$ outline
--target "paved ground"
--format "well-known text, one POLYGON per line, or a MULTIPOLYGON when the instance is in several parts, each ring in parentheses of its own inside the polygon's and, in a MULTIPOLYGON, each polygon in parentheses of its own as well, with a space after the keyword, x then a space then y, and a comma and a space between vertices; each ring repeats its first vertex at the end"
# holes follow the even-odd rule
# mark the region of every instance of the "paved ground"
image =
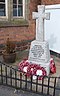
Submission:
POLYGON ((8 87, 0 85, 0 96, 43 96, 41 95, 35 94, 33 93, 20 90, 18 92, 14 93, 14 90, 16 89, 8 87))
MULTIPOLYGON (((16 89, 8 87, 2 85, 0 85, 0 96, 41 96, 42 95, 34 94, 34 93, 25 92, 21 90, 19 92, 14 93, 14 90, 16 89)), ((54 56, 53 57, 56 65, 56 69, 57 69, 56 74, 52 75, 52 76, 60 76, 60 58, 58 58, 54 56)), ((23 59, 25 56, 28 56, 26 54, 24 54, 24 57, 22 58, 22 54, 20 58, 23 59)), ((2 56, 0 56, 0 61, 3 61, 2 56)), ((14 65, 20 61, 18 59, 17 62, 15 62, 13 65, 14 65)), ((23 54, 23 53, 22 53, 23 54)))

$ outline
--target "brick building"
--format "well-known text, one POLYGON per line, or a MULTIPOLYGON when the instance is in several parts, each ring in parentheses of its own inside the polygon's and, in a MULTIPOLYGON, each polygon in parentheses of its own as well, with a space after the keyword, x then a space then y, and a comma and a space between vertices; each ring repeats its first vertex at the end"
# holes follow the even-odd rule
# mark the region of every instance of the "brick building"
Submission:
POLYGON ((36 21, 32 20, 32 13, 33 11, 37 11, 37 5, 42 4, 46 5, 49 4, 49 5, 52 4, 56 4, 60 3, 60 0, 18 0, 20 1, 16 0, 0 0, 0 44, 4 44, 7 38, 9 37, 12 41, 19 42, 22 40, 30 40, 34 39, 35 35, 35 22, 36 21))
POLYGON ((36 11, 38 3, 39 5, 40 3, 40 1, 38 0, 19 0, 19 3, 18 0, 0 0, 0 5, 3 7, 0 7, 0 44, 4 44, 6 40, 8 37, 13 41, 20 42, 22 40, 32 40, 34 38, 35 30, 35 25, 33 20, 32 19, 32 11, 36 11), (5 12, 5 10, 4 10, 5 6, 7 7, 5 12), (19 9, 21 11, 19 14, 19 9))

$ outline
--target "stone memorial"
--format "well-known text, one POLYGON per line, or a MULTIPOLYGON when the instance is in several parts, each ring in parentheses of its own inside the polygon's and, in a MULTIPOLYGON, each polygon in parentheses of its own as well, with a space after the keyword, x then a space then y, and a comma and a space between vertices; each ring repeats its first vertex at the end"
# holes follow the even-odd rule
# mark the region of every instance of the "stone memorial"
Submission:
POLYGON ((49 50, 48 43, 46 42, 40 42, 36 40, 35 40, 31 42, 31 45, 29 55, 29 59, 27 59, 31 62, 38 63, 39 65, 41 61, 41 63, 45 63, 49 62, 50 58, 50 54, 48 48, 49 50))
POLYGON ((32 18, 35 19, 36 19, 36 40, 43 42, 44 40, 44 19, 49 20, 50 18, 50 13, 45 13, 45 6, 43 5, 38 5, 38 12, 33 12, 32 14, 32 18))
POLYGON ((38 5, 38 12, 33 12, 33 16, 32 14, 33 19, 36 19, 36 40, 32 41, 31 44, 29 55, 28 60, 31 64, 33 63, 38 64, 46 69, 47 75, 49 75, 50 71, 50 55, 49 46, 48 42, 44 40, 44 19, 45 19, 49 20, 50 16, 50 14, 49 13, 45 13, 45 6, 43 5, 38 5))

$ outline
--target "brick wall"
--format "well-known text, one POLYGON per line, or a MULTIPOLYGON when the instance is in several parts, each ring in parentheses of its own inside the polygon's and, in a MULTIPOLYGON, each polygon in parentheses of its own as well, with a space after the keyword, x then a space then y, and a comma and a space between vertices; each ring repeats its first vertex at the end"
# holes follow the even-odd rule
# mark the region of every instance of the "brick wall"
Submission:
POLYGON ((48 5, 56 4, 60 4, 60 0, 41 0, 41 4, 48 5))
POLYGON ((38 0, 30 0, 29 7, 29 14, 28 18, 30 19, 28 19, 29 23, 28 26, 24 27, 26 26, 21 26, 23 27, 19 26, 15 27, 17 26, 14 27, 10 26, 11 27, 5 26, 7 27, 0 27, 0 44, 4 44, 5 43, 7 38, 11 38, 12 41, 20 42, 22 40, 32 40, 34 38, 35 34, 35 22, 36 21, 32 20, 32 11, 36 11, 38 3, 39 5, 40 3, 40 1, 38 0))

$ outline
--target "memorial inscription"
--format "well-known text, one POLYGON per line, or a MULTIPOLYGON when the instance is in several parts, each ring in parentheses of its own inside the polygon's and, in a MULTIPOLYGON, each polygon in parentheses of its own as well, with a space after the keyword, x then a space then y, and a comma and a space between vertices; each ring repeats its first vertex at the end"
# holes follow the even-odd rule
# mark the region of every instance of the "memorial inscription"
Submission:
POLYGON ((50 54, 48 50, 49 49, 48 44, 48 42, 40 42, 36 40, 32 41, 31 44, 30 49, 29 56, 28 60, 32 62, 36 62, 38 64, 42 62, 44 62, 44 63, 49 61, 50 59, 50 54))
POLYGON ((33 46, 33 48, 31 50, 32 53, 34 57, 39 58, 43 55, 41 54, 44 54, 44 50, 41 45, 37 45, 33 46))

